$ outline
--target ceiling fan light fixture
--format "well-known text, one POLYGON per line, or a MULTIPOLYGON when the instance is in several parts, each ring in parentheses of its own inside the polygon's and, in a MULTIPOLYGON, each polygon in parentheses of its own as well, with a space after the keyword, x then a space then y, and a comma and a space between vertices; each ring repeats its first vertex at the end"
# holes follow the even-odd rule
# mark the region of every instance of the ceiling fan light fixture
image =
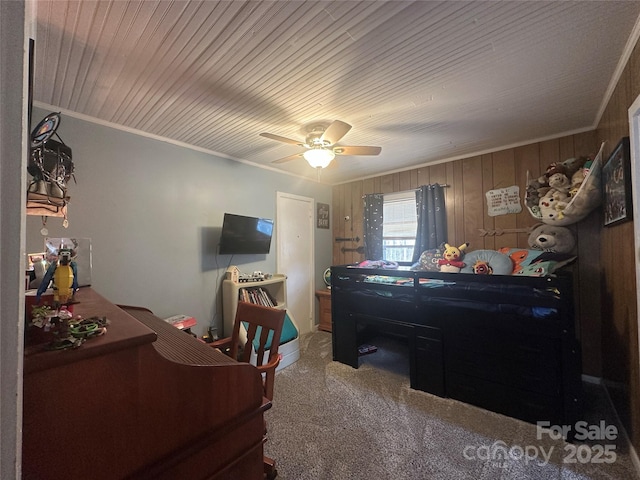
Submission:
POLYGON ((314 148, 304 152, 303 156, 310 166, 314 168, 324 168, 328 166, 335 156, 334 151, 322 148, 314 148))

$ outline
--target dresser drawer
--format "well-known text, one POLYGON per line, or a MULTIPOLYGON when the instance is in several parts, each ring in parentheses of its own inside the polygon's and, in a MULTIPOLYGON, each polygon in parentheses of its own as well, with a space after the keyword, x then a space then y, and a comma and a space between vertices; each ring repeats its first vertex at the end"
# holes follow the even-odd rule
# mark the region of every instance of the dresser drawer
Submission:
POLYGON ((552 424, 562 424, 564 419, 562 398, 558 396, 546 395, 509 387, 493 382, 454 372, 446 372, 446 388, 448 397, 533 423, 544 420, 548 421, 552 424))
POLYGON ((503 359, 505 363, 514 361, 526 365, 534 366, 540 364, 555 367, 560 363, 561 353, 561 339, 510 332, 485 330, 481 330, 473 328, 455 329, 448 325, 446 341, 447 346, 454 350, 461 350, 494 355, 503 359))
POLYGON ((552 366, 528 361, 524 362, 506 358, 502 355, 475 352, 470 350, 453 349, 448 347, 445 355, 447 368, 447 372, 456 372, 471 377, 487 380, 507 386, 548 395, 559 395, 562 390, 562 382, 558 364, 552 366))

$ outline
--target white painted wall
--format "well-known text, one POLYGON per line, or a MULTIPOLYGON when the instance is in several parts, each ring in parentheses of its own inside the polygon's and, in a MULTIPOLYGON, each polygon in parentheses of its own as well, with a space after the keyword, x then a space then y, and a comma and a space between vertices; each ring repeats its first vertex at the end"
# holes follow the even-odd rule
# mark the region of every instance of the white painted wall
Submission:
MULTIPOLYGON (((69 228, 65 230, 60 219, 49 218, 47 225, 50 237, 88 237, 92 239, 93 258, 92 283, 96 290, 115 303, 146 306, 163 318, 177 314, 189 314, 198 320, 197 334, 204 333, 216 315, 217 328, 222 326, 221 287, 227 265, 237 265, 242 271, 251 272, 255 270, 276 273, 276 250, 274 236, 270 255, 217 256, 217 247, 224 212, 276 219, 276 190, 313 197, 317 202, 331 203, 331 187, 318 183, 263 169, 93 123, 63 114, 58 132, 63 141, 72 148, 78 185, 70 183, 69 228)), ((322 272, 331 262, 331 235, 328 230, 315 229, 315 285, 322 285, 322 272)), ((43 245, 41 217, 28 216, 27 221, 27 250, 40 251, 43 245)), ((37 124, 49 111, 34 108, 33 124, 37 124)))

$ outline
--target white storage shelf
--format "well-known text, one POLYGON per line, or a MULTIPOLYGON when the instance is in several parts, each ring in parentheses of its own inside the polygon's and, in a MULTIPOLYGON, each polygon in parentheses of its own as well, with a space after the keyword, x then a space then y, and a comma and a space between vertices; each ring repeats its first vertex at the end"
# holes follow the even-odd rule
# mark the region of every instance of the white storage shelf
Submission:
MULTIPOLYGON (((252 282, 235 282, 230 279, 223 280, 223 332, 224 336, 232 336, 234 322, 241 289, 260 288, 268 292, 269 296, 277 302, 275 308, 286 309, 287 306, 286 301, 287 297, 286 292, 286 275, 280 274, 275 274, 267 280, 252 282)), ((278 370, 287 366, 296 361, 299 357, 299 337, 296 338, 284 344, 280 344, 279 353, 282 357, 278 370)), ((294 319, 290 312, 288 312, 289 317, 299 331, 294 319)))
POLYGON ((276 274, 266 280, 254 282, 237 282, 227 279, 223 281, 223 304, 224 336, 231 336, 237 308, 238 301, 241 289, 261 288, 269 292, 270 296, 276 300, 277 304, 276 308, 282 309, 286 308, 286 276, 282 274, 276 274))

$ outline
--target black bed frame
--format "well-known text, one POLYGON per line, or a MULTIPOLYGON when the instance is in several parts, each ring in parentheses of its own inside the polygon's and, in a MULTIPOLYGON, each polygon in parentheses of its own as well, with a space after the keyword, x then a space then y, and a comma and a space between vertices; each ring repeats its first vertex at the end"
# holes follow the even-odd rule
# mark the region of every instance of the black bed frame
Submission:
POLYGON ((352 266, 333 266, 331 270, 333 359, 356 368, 360 365, 358 347, 378 335, 390 335, 402 340, 408 346, 411 388, 462 401, 529 422, 547 421, 552 425, 574 425, 581 412, 581 362, 580 347, 575 335, 572 280, 569 274, 543 278, 495 275, 489 276, 468 274, 356 268, 352 266), (396 284, 383 283, 390 278, 397 280, 396 284), (444 282, 434 287, 433 280, 444 282))

